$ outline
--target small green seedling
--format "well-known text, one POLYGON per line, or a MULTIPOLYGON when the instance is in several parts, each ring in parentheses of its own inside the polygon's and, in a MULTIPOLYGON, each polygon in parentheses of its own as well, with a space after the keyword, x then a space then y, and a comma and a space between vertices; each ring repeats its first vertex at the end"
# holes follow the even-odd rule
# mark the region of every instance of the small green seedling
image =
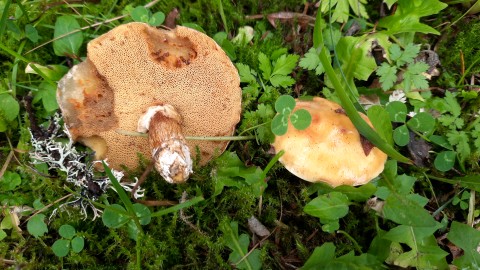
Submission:
MULTIPOLYGON (((122 206, 118 204, 114 204, 107 206, 103 213, 102 218, 104 225, 110 228, 120 228, 127 224, 127 231, 131 239, 136 240, 140 230, 135 223, 134 219, 126 209, 122 206)), ((151 219, 151 213, 150 209, 146 206, 140 203, 136 203, 132 205, 132 206, 140 225, 146 225, 150 223, 151 219)))
POLYGON ((225 221, 221 224, 221 229, 223 233, 223 238, 225 245, 229 247, 232 251, 229 256, 229 262, 234 265, 238 269, 248 269, 252 270, 257 269, 261 269, 262 265, 260 256, 261 254, 260 250, 256 249, 252 251, 248 251, 250 239, 247 234, 238 235, 238 223, 234 221, 231 222, 225 221))
POLYGON ((63 257, 67 256, 70 250, 75 253, 78 253, 82 251, 84 247, 84 238, 78 235, 74 227, 67 224, 63 224, 59 229, 59 233, 62 238, 55 241, 53 245, 52 244, 52 249, 54 253, 57 257, 63 257))
POLYGON ((147 23, 151 25, 156 27, 161 25, 164 22, 165 18, 165 14, 162 12, 157 12, 152 14, 152 12, 145 7, 143 6, 138 6, 132 10, 130 14, 130 15, 134 21, 147 23))
POLYGON ((455 196, 452 201, 453 205, 459 205, 459 207, 463 210, 464 210, 468 209, 469 205, 470 193, 469 191, 464 191, 459 195, 455 196))
POLYGON ((310 114, 307 110, 303 109, 299 109, 292 113, 293 109, 295 108, 296 102, 294 98, 290 96, 286 95, 282 95, 276 100, 275 105, 275 109, 278 114, 274 117, 272 121, 271 128, 272 132, 277 136, 282 136, 287 132, 289 120, 295 128, 299 130, 304 130, 310 125, 312 118, 310 114))

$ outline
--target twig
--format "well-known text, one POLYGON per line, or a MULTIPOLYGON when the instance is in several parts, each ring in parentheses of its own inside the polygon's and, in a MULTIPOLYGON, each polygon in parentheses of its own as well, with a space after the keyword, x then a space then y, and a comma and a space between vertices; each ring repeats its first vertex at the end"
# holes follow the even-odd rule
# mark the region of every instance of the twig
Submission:
POLYGON ((14 152, 15 151, 11 150, 8 155, 5 162, 0 171, 0 178, 2 178, 6 170, 7 169, 14 154, 14 152))
POLYGON ((58 199, 52 203, 49 204, 45 206, 36 212, 24 221, 24 223, 31 219, 33 217, 49 208, 53 205, 59 202, 68 198, 69 197, 73 196, 73 194, 69 194, 62 197, 63 198, 58 199))
MULTIPOLYGON (((204 232, 198 227, 193 224, 189 219, 192 216, 186 216, 184 212, 184 210, 183 208, 179 210, 179 215, 181 220, 189 226, 195 231, 196 231, 202 235, 205 236, 207 236, 208 235, 204 232)), ((186 191, 183 191, 180 203, 183 203, 187 201, 187 195, 188 195, 186 191)))
POLYGON ((249 256, 255 249, 256 248, 261 244, 268 238, 276 231, 278 227, 275 227, 270 234, 266 236, 263 238, 251 248, 249 252, 245 255, 237 262, 233 265, 237 265, 239 264, 249 256))

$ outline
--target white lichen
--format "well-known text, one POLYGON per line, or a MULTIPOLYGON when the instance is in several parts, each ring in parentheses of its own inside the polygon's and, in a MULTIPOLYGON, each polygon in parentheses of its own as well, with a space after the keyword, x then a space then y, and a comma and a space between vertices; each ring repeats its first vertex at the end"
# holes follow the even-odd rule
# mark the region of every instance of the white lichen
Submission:
MULTIPOLYGON (((97 177, 94 172, 94 166, 95 162, 90 162, 91 154, 84 152, 78 152, 73 145, 74 143, 67 129, 61 129, 61 119, 59 115, 55 114, 51 122, 50 127, 46 130, 38 130, 34 133, 30 129, 32 149, 30 155, 33 164, 41 164, 46 163, 50 169, 56 169, 66 173, 66 181, 73 184, 78 190, 80 196, 75 195, 75 200, 63 204, 53 211, 52 216, 56 214, 58 209, 63 210, 66 205, 78 206, 83 216, 87 217, 87 209, 90 208, 93 213, 93 220, 101 216, 102 211, 94 206, 91 202, 96 200, 110 188, 114 189, 112 184, 109 178, 105 176, 97 177), (67 142, 61 142, 61 138, 67 139, 67 142)), ((112 170, 113 175, 124 189, 129 192, 136 183, 121 182, 124 175, 121 171, 112 170)), ((140 199, 144 194, 144 189, 138 189, 133 196, 140 199)))

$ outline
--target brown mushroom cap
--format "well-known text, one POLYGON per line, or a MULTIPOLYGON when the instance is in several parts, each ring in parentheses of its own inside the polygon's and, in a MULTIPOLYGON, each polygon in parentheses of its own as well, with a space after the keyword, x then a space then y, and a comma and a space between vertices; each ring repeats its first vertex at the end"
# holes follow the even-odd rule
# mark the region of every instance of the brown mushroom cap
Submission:
MULTIPOLYGON (((285 151, 284 155, 280 158, 280 162, 293 174, 307 181, 314 182, 325 182, 334 187, 341 185, 362 185, 379 175, 383 170, 387 155, 377 148, 363 147, 361 136, 340 105, 325 99, 316 97, 311 101, 305 101, 297 100, 295 111, 299 109, 305 109, 310 112, 312 119, 311 125, 306 130, 297 130, 289 123, 287 134, 275 138, 273 145, 277 153, 281 150, 285 151)), ((370 121, 365 115, 361 114, 362 118, 371 125, 370 121)))
MULTIPOLYGON (((150 106, 166 104, 172 105, 183 118, 182 127, 185 136, 229 136, 233 134, 241 112, 241 92, 238 72, 222 49, 210 38, 204 34, 189 28, 178 26, 172 30, 157 29, 142 23, 129 23, 115 28, 103 35, 93 40, 88 44, 86 61, 74 67, 59 83, 57 97, 67 127, 74 140, 89 141, 90 137, 95 136, 95 146, 103 138, 107 147, 106 155, 96 157, 100 159, 107 158, 110 165, 117 169, 121 163, 132 169, 138 165, 137 151, 148 157, 152 154, 146 137, 120 135, 116 130, 136 131, 139 118, 150 106)), ((188 145, 191 150, 192 158, 196 158, 196 146, 200 151, 200 164, 205 164, 215 155, 223 153, 229 141, 189 141, 188 145)))

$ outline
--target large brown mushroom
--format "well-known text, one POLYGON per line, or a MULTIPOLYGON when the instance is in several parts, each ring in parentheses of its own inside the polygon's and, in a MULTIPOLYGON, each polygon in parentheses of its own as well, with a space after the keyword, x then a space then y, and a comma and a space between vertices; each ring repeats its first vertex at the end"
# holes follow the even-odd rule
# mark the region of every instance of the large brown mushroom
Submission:
MULTIPOLYGON (((284 154, 279 160, 291 173, 307 181, 314 182, 324 182, 334 187, 341 185, 361 185, 368 182, 380 174, 383 170, 387 155, 363 138, 343 110, 339 104, 316 96, 312 101, 297 100, 296 106, 293 111, 304 109, 312 115, 312 121, 309 127, 303 130, 296 130, 290 122, 286 134, 276 137, 273 146, 276 152, 284 150, 284 154)), ((361 114, 362 118, 371 125, 370 121, 365 115, 361 114)))
POLYGON ((137 152, 154 158, 156 168, 168 182, 184 182, 192 170, 192 158, 199 156, 199 164, 204 166, 213 156, 223 153, 229 141, 185 141, 184 134, 191 136, 229 136, 233 134, 241 112, 241 94, 238 72, 222 49, 210 38, 204 34, 190 28, 179 26, 172 30, 158 29, 142 23, 130 23, 117 27, 88 43, 86 60, 72 68, 58 84, 57 99, 64 117, 65 124, 73 140, 79 141, 96 151, 96 159, 107 159, 112 168, 119 169, 121 164, 134 169, 138 164, 137 152), (118 131, 136 131, 138 127, 138 132, 148 132, 149 138, 122 135, 118 131))

